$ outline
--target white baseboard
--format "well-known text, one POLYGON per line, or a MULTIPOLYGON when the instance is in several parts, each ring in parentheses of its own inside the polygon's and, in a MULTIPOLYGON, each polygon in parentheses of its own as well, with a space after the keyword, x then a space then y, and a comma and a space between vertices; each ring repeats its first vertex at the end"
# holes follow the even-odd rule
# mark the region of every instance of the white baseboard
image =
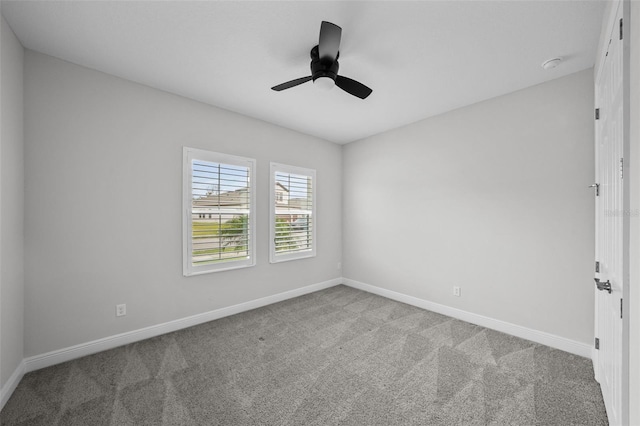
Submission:
POLYGON ((25 372, 29 372, 81 357, 121 346, 207 322, 289 299, 338 285, 342 283, 342 277, 326 281, 235 305, 156 325, 108 337, 26 358, 24 362, 25 372))
POLYGON ((254 300, 188 317, 96 340, 24 359, 5 385, 0 390, 0 410, 8 400, 25 373, 54 365, 84 356, 107 350, 146 339, 243 312, 342 284, 404 303, 509 334, 584 357, 592 358, 592 349, 589 345, 547 333, 465 311, 346 278, 338 278, 254 300))
POLYGON ((0 388, 0 410, 2 410, 9 399, 15 390, 25 373, 25 360, 21 361, 21 362, 5 384, 5 385, 0 388))
POLYGON ((343 278, 342 284, 358 289, 411 305, 478 325, 505 333, 590 359, 592 358, 592 346, 551 334, 473 313, 404 294, 346 278, 343 278))

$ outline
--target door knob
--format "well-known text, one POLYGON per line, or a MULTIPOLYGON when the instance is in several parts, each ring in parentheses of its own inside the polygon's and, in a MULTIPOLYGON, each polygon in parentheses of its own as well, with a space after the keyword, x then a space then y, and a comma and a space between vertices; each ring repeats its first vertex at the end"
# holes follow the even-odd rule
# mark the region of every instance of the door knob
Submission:
POLYGON ((588 187, 591 188, 595 188, 596 190, 596 196, 599 196, 599 188, 600 184, 596 183, 593 184, 588 187))
POLYGON ((605 282, 601 282, 598 278, 594 278, 598 290, 602 291, 606 291, 609 293, 613 292, 612 291, 611 284, 609 280, 608 280, 605 282))

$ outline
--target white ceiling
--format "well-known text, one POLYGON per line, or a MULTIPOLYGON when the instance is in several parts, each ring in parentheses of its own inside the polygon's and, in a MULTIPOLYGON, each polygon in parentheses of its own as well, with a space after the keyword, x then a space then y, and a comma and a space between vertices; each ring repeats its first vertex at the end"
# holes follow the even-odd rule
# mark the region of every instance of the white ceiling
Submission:
POLYGON ((116 1, 2 1, 2 13, 25 47, 101 71, 339 143, 347 143, 441 113, 593 67, 605 1, 515 1, 469 1, 354 1, 257 1, 116 1), (340 74, 357 80, 374 89, 372 95, 363 101, 337 89, 323 91, 309 83, 281 92, 271 91, 271 86, 309 74, 309 51, 317 42, 322 19, 343 27, 340 55, 340 74), (558 68, 546 71, 541 68, 542 61, 558 56, 565 58, 558 68))

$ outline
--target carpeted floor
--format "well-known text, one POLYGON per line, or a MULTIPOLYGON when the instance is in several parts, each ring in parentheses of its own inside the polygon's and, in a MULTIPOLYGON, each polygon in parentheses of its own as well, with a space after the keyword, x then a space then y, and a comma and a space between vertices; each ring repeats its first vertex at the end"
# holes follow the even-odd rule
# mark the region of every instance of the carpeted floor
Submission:
POLYGON ((0 425, 13 425, 323 425, 597 425, 608 424, 599 387, 594 378, 590 360, 344 286, 332 288, 26 374, 0 415, 0 425))

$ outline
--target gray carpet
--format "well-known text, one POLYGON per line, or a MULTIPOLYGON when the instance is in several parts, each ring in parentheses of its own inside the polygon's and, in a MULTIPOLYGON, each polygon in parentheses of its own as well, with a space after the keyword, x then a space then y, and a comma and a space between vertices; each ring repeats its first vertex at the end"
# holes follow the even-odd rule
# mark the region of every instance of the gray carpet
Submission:
POLYGON ((599 387, 594 379, 590 360, 344 286, 332 288, 26 374, 0 415, 0 424, 5 425, 395 425, 578 425, 608 424, 599 387))

